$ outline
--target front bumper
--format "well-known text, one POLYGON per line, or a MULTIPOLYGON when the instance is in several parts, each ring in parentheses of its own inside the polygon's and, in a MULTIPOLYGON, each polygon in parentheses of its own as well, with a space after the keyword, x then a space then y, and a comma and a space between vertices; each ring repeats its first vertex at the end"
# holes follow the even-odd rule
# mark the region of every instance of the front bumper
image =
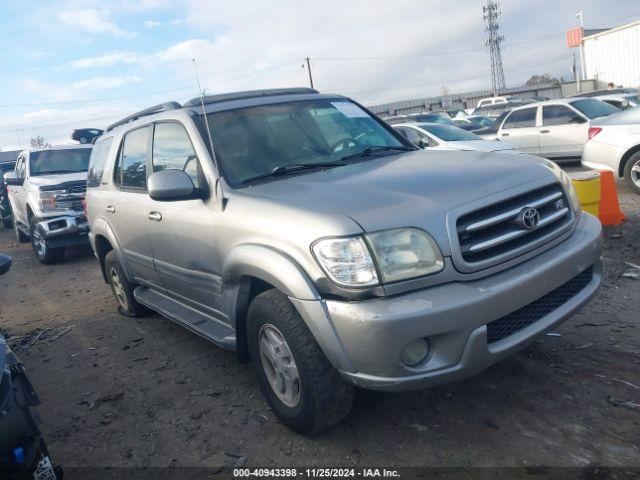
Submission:
MULTIPOLYGON (((468 282, 454 282, 402 295, 359 302, 322 301, 338 338, 345 357, 352 368, 339 368, 344 378, 359 386, 370 389, 395 391, 420 389, 454 381, 476 374, 529 344, 532 340, 563 322, 590 300, 600 286, 602 277, 601 252, 601 226, 596 218, 583 213, 571 237, 535 258, 491 276, 468 282), (495 342, 488 343, 486 325, 526 306, 555 290, 591 267, 593 275, 577 293, 534 322, 495 342), (400 352, 410 341, 427 337, 431 351, 423 364, 408 368, 400 360, 400 352)), ((325 353, 335 348, 320 343, 325 353)), ((337 358, 334 351, 329 360, 337 358)))
POLYGON ((77 245, 88 244, 89 225, 87 219, 84 215, 76 215, 78 216, 66 215, 68 216, 53 217, 40 220, 35 226, 47 243, 49 247, 53 248, 77 245))

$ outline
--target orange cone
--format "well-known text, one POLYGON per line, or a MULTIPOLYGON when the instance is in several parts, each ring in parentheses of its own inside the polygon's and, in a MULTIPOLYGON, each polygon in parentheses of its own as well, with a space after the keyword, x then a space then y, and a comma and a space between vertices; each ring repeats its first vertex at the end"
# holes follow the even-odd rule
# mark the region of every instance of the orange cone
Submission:
POLYGON ((615 180, 612 172, 608 170, 600 170, 601 180, 601 197, 599 213, 599 218, 603 226, 608 226, 617 225, 625 221, 625 216, 621 211, 619 205, 615 180))

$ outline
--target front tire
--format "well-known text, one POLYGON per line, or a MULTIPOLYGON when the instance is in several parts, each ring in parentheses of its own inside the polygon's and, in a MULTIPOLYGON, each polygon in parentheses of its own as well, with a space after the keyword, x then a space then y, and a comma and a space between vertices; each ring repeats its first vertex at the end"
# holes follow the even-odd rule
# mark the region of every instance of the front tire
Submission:
POLYGON ((59 262, 64 258, 65 251, 64 247, 53 248, 48 245, 45 239, 37 229, 37 220, 33 216, 30 221, 30 237, 33 250, 36 257, 41 263, 47 265, 59 262))
POLYGON ((628 184, 631 188, 636 194, 640 194, 640 152, 635 152, 628 160, 625 165, 624 172, 624 177, 628 184))
POLYGON ((340 422, 350 413, 354 396, 354 387, 344 381, 327 359, 299 314, 284 294, 274 289, 262 293, 255 298, 249 306, 247 330, 249 351, 260 388, 278 419, 290 428, 301 433, 312 434, 328 428, 340 422))
POLYGON ((136 317, 143 316, 147 311, 145 307, 136 301, 133 292, 136 286, 129 281, 126 276, 115 251, 111 250, 107 254, 104 261, 104 266, 107 279, 113 294, 118 303, 118 310, 121 315, 132 317, 136 317))

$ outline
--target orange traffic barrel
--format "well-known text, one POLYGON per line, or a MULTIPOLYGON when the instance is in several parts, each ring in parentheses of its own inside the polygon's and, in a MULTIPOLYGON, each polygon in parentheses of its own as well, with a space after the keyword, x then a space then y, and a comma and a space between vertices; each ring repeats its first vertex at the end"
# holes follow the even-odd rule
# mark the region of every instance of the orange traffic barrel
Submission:
POLYGON ((612 171, 606 170, 600 170, 601 184, 601 197, 599 215, 600 220, 603 225, 608 226, 617 225, 625 221, 625 215, 620 211, 615 179, 612 171))
POLYGON ((601 186, 600 173, 597 171, 586 171, 582 172, 577 172, 569 174, 581 204, 583 210, 597 217, 598 217, 600 212, 601 192, 601 186))

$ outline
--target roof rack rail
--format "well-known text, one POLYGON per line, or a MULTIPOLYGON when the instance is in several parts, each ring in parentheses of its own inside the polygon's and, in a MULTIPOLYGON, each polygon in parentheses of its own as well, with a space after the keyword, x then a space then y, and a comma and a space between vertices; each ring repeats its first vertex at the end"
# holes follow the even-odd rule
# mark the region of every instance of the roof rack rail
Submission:
POLYGON ((253 90, 211 95, 207 95, 203 97, 196 97, 184 103, 184 107, 191 107, 200 106, 203 101, 206 104, 218 103, 228 101, 245 99, 249 98, 299 94, 318 94, 319 92, 315 89, 303 87, 297 88, 281 88, 275 89, 253 90))
POLYGON ((117 127, 135 120, 139 119, 139 118, 157 113, 178 109, 183 107, 180 103, 173 101, 167 102, 153 106, 137 112, 126 117, 108 126, 105 133, 112 130, 117 127))

